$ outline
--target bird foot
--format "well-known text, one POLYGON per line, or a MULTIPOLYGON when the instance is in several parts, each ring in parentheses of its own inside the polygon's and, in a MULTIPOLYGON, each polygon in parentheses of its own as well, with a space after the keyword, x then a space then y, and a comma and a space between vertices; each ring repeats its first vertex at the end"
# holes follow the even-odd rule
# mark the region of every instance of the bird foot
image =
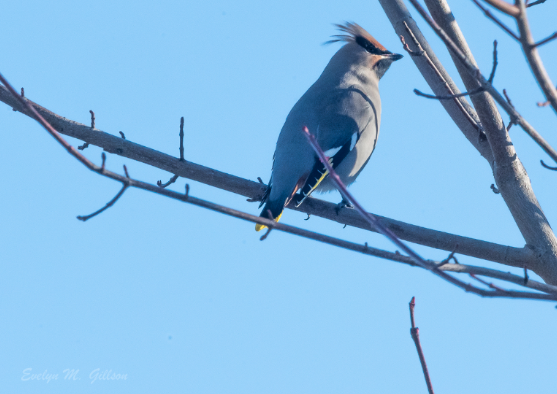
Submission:
POLYGON ((335 210, 338 216, 341 210, 345 208, 351 209, 355 208, 349 202, 343 199, 340 203, 338 203, 335 209, 335 210))

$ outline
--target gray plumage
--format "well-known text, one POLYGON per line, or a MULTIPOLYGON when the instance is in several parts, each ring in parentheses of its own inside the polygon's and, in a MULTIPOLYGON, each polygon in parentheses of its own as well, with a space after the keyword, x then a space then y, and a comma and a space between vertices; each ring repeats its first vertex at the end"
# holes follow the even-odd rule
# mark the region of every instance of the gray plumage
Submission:
MULTIPOLYGON (((353 183, 368 161, 376 145, 378 136, 381 117, 381 105, 378 82, 393 61, 400 59, 403 56, 389 52, 361 27, 352 23, 337 26, 344 34, 329 42, 342 41, 346 44, 333 56, 318 79, 295 104, 288 116, 278 138, 269 185, 262 202, 266 204, 260 216, 277 220, 285 207, 293 197, 298 205, 315 190, 326 191, 336 189, 332 181, 328 179, 324 167, 302 133, 303 126, 307 126, 310 132, 315 135, 320 146, 331 159, 333 167, 345 185, 353 183)), ((258 231, 266 226, 256 225, 258 231)))

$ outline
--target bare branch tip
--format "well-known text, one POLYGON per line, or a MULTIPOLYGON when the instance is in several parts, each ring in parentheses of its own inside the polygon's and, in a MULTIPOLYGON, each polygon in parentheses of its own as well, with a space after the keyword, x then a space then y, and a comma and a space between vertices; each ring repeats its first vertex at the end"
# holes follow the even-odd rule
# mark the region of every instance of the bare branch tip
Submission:
POLYGON ((557 31, 550 36, 532 45, 533 48, 536 48, 550 42, 551 41, 557 38, 557 31))
POLYGON ((101 173, 104 172, 105 169, 106 155, 103 151, 101 155, 102 160, 101 169, 101 173))
POLYGON ((119 131, 119 133, 121 137, 121 138, 125 140, 126 139, 125 134, 121 131, 119 131))
POLYGON ((528 0, 527 2, 526 7, 527 8, 537 5, 542 4, 546 2, 546 0, 539 0, 528 4, 528 0))
POLYGON ((91 115, 91 128, 95 129, 95 113, 91 110, 89 111, 91 115))
POLYGON ((87 142, 86 141, 83 145, 79 146, 78 147, 79 150, 83 150, 89 147, 89 143, 87 142))
POLYGON ((541 165, 545 168, 550 170, 557 171, 557 167, 552 167, 546 164, 545 164, 543 160, 540 160, 541 165))
POLYGON ((184 156, 184 146, 183 142, 184 138, 184 117, 181 117, 180 122, 180 131, 179 135, 180 139, 180 145, 179 149, 180 155, 180 161, 185 161, 184 156))
POLYGON ((490 187, 495 194, 500 194, 500 193, 499 189, 494 185, 496 184, 491 184, 491 186, 490 187))
POLYGON ((165 188, 176 181, 176 180, 180 177, 176 174, 172 176, 169 181, 163 184, 161 180, 158 180, 157 182, 157 186, 159 186, 161 188, 165 188))

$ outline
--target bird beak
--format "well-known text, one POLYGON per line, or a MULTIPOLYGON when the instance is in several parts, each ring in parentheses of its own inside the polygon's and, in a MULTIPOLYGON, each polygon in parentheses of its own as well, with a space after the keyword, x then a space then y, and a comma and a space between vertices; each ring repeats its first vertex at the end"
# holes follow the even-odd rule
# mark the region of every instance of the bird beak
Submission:
POLYGON ((391 54, 387 56, 393 60, 391 61, 396 61, 402 59, 403 57, 403 55, 399 54, 391 54))

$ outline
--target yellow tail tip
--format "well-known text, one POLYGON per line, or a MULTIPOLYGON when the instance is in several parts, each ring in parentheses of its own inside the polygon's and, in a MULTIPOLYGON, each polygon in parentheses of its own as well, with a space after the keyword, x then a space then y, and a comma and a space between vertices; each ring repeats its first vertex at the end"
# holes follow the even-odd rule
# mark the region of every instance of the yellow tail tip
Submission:
MULTIPOLYGON (((262 224, 256 223, 255 230, 258 232, 266 228, 267 228, 267 226, 262 224)), ((274 218, 275 223, 276 221, 277 223, 280 219, 283 213, 282 211, 275 220, 274 218)))

